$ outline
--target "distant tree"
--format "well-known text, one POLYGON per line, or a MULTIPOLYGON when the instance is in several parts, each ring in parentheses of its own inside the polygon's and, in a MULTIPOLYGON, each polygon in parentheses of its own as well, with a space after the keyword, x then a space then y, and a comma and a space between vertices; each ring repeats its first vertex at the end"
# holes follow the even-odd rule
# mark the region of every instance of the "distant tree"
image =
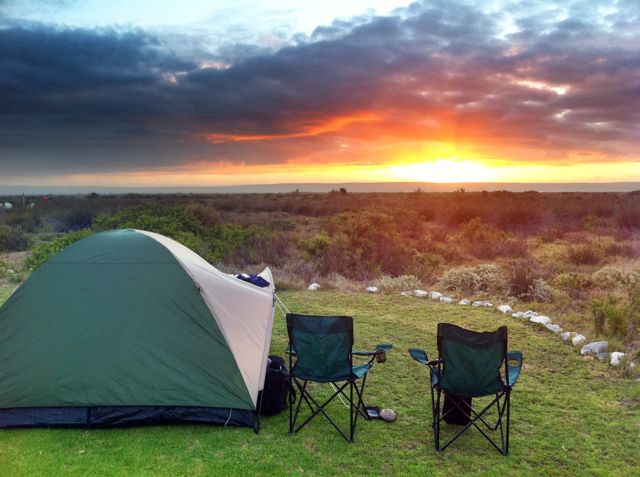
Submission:
POLYGON ((339 193, 346 196, 347 192, 346 188, 342 187, 339 189, 339 193))

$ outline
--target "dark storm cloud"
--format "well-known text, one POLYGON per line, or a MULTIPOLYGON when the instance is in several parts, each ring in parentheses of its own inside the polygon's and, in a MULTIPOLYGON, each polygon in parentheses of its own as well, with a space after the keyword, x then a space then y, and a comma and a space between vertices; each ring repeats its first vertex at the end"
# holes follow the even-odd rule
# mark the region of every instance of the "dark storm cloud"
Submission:
POLYGON ((640 117, 640 18, 634 2, 620 2, 618 11, 604 16, 595 15, 590 4, 577 2, 563 15, 542 10, 527 17, 516 5, 510 9, 517 32, 503 32, 509 10, 484 15, 475 7, 440 1, 417 3, 388 17, 366 16, 318 28, 309 38, 298 36, 275 53, 254 45, 224 45, 215 56, 209 53, 186 58, 173 52, 162 38, 140 30, 125 31, 114 29, 89 30, 16 23, 0 27, 0 164, 3 176, 36 173, 96 172, 147 169, 203 160, 254 163, 274 163, 296 157, 304 150, 333 151, 338 136, 360 135, 405 140, 450 140, 452 136, 462 142, 479 134, 495 142, 531 148, 584 149, 619 156, 637 154, 640 117), (342 133, 326 126, 337 119, 365 116, 376 115, 366 128, 356 128, 346 119, 342 133), (256 140, 269 135, 274 140, 256 140), (257 139, 234 142, 247 137, 257 139))

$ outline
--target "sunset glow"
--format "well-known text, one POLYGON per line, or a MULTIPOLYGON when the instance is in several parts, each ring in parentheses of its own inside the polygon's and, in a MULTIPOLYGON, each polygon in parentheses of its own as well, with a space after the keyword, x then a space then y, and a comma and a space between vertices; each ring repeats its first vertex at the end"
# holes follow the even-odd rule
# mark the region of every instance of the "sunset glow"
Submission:
POLYGON ((384 0, 301 4, 287 0, 245 2, 231 7, 197 1, 185 5, 169 2, 160 7, 150 0, 65 2, 54 10, 11 0, 0 5, 0 94, 7 107, 0 110, 0 184, 161 186, 218 185, 301 182, 421 181, 443 183, 472 182, 640 182, 640 116, 637 102, 640 71, 640 3, 617 3, 601 10, 588 7, 589 2, 452 2, 384 0))

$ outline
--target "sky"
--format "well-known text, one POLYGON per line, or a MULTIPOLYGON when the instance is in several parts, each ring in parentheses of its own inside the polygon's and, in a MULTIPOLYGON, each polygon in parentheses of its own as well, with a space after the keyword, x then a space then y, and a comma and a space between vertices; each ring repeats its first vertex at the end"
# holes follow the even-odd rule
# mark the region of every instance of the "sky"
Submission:
POLYGON ((303 182, 420 181, 431 182, 599 182, 640 180, 640 2, 636 0, 551 1, 543 0, 308 1, 282 0, 264 1, 0 0, 0 185, 194 186, 303 182))

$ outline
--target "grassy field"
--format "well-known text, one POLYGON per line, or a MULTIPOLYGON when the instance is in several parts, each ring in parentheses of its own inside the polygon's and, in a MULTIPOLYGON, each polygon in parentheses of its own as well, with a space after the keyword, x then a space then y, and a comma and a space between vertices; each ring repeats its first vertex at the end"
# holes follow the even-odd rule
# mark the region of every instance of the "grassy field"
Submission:
MULTIPOLYGON (((437 475, 637 475, 640 467, 640 383, 612 376, 606 364, 582 358, 550 333, 492 311, 440 304, 408 297, 326 292, 287 292, 280 295, 290 309, 301 313, 350 314, 356 319, 356 349, 372 349, 378 341, 395 343, 386 363, 374 365, 365 398, 369 403, 396 409, 399 419, 394 423, 359 421, 355 444, 347 444, 324 420, 316 419, 298 435, 288 436, 286 413, 262 420, 260 435, 247 428, 224 428, 209 426, 165 426, 104 430, 59 430, 51 429, 7 430, 0 432, 0 476, 79 475, 437 475), (440 455, 433 447, 425 368, 410 359, 405 349, 417 345, 434 352, 436 323, 447 321, 477 330, 491 330, 503 324, 509 325, 510 349, 524 351, 524 370, 512 396, 511 454, 504 458, 473 430, 440 455)), ((278 315, 271 351, 282 355, 287 337, 283 318, 278 315)), ((331 410, 337 415, 346 415, 339 402, 331 410)), ((7 295, 0 292, 0 301, 7 295)))

